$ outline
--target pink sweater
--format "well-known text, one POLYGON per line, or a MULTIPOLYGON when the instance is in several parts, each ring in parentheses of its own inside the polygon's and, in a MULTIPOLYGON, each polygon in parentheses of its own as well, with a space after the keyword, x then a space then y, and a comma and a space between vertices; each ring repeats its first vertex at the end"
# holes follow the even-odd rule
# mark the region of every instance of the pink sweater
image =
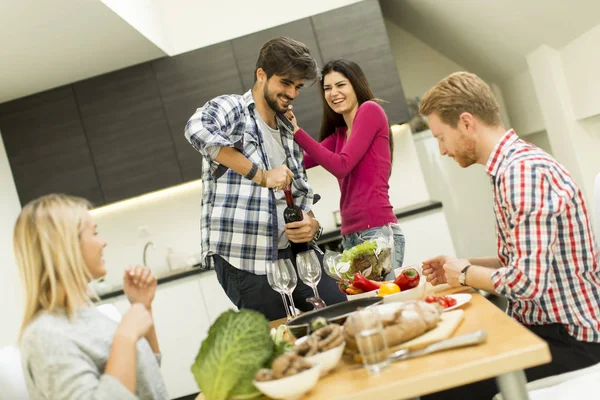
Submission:
POLYGON ((388 196, 389 186, 388 181, 391 169, 388 120, 382 107, 373 101, 367 101, 358 108, 353 124, 353 130, 348 141, 346 143, 346 127, 340 127, 320 144, 300 128, 294 136, 294 140, 305 150, 305 167, 309 168, 320 165, 338 178, 341 192, 340 209, 342 220, 341 234, 344 235, 397 222, 388 196))

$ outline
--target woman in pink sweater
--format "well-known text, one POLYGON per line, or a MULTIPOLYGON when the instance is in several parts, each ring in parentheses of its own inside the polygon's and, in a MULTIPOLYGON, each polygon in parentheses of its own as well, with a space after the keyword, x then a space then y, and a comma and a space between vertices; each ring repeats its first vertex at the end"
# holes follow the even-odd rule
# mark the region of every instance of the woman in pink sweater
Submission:
POLYGON ((321 165, 338 179, 341 192, 340 209, 342 221, 343 248, 348 249, 374 237, 379 233, 394 236, 393 268, 401 267, 404 255, 405 240, 394 213, 389 198, 389 187, 388 180, 391 172, 393 143, 387 117, 382 107, 378 104, 360 67, 352 61, 340 59, 327 63, 322 71, 323 115, 319 143, 297 125, 296 119, 290 109, 288 116, 294 125, 294 140, 305 150, 305 168, 321 165))

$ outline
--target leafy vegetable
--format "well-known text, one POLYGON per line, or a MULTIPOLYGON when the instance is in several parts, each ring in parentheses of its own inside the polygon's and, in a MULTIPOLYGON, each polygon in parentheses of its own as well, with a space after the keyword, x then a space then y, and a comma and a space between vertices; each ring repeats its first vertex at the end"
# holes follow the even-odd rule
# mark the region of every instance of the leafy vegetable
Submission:
POLYGON ((260 394, 251 381, 258 369, 264 366, 266 361, 271 358, 274 351, 274 344, 270 337, 268 322, 262 314, 249 310, 242 310, 238 312, 230 310, 221 314, 210 328, 208 336, 203 342, 195 361, 191 368, 197 383, 207 400, 224 400, 228 398, 245 399, 254 397, 260 394))
POLYGON ((353 279, 355 273, 361 273, 364 277, 372 279, 380 279, 388 272, 386 269, 386 263, 389 264, 389 258, 391 254, 391 248, 384 244, 382 240, 370 240, 362 243, 343 252, 340 261, 340 266, 344 263, 349 264, 349 268, 344 268, 340 270, 340 277, 344 279, 353 279))
POLYGON ((276 330, 275 328, 271 329, 271 337, 274 343, 274 351, 272 355, 266 363, 265 367, 271 368, 272 363, 276 358, 292 349, 294 346, 284 339, 284 335, 288 329, 286 325, 282 324, 276 330))

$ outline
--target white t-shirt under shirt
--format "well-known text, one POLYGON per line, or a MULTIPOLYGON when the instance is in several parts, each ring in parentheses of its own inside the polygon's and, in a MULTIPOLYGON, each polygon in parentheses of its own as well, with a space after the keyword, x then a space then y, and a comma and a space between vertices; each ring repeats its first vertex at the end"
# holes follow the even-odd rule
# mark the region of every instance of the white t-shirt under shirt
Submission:
MULTIPOLYGON (((258 126, 262 134, 268 158, 272 169, 286 164, 286 159, 287 157, 281 141, 281 134, 278 129, 274 129, 264 122, 257 112, 257 120, 258 126)), ((274 190, 275 200, 276 198, 278 228, 278 248, 283 249, 289 247, 289 241, 285 233, 285 222, 283 218, 283 214, 286 207, 287 206, 284 193, 282 190, 276 191, 274 190)))

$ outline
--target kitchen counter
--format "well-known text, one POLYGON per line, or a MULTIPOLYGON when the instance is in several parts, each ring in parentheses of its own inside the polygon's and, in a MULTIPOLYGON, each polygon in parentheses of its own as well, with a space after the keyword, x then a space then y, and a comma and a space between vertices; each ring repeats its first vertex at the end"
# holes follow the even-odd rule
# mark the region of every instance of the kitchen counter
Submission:
MULTIPOLYGON (((430 211, 443 208, 443 204, 439 201, 430 200, 430 201, 419 203, 406 207, 394 210, 394 212, 398 220, 400 220, 412 216, 430 211)), ((327 232, 322 235, 317 244, 321 245, 329 242, 341 239, 342 235, 340 229, 328 232, 327 232)))
MULTIPOLYGON (((204 269, 200 267, 190 267, 169 272, 169 273, 162 275, 157 278, 157 284, 159 285, 199 274, 210 271, 211 270, 204 269)), ((101 293, 97 296, 99 296, 100 300, 104 300, 116 297, 124 294, 122 287, 120 288, 112 289, 101 293)))

